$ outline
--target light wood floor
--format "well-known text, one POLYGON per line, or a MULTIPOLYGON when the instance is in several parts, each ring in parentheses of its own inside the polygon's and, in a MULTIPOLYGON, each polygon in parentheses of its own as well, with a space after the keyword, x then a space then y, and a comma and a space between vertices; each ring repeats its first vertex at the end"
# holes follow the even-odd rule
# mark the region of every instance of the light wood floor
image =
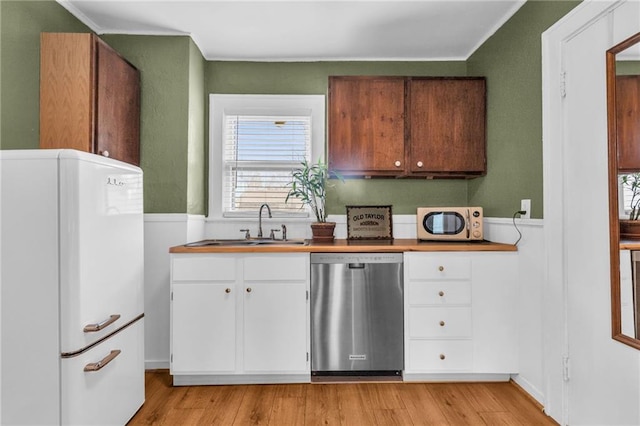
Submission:
POLYGON ((311 425, 456 425, 557 425, 554 421, 543 413, 538 405, 513 383, 342 383, 320 384, 205 386, 172 387, 168 370, 146 372, 146 402, 128 425, 253 425, 294 426, 311 425))

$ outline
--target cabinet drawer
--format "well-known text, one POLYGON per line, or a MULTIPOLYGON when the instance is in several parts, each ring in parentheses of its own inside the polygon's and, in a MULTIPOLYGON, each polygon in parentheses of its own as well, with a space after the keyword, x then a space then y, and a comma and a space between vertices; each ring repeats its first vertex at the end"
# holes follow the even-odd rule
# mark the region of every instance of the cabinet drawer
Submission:
POLYGON ((247 281, 281 281, 306 280, 309 269, 309 254, 287 255, 280 254, 274 255, 253 255, 245 258, 244 263, 244 279, 247 281))
POLYGON ((441 371, 464 370, 471 370, 473 365, 472 348, 472 340, 416 340, 409 342, 409 351, 408 370, 413 371, 441 371))
POLYGON ((234 256, 220 255, 210 256, 203 254, 198 255, 176 256, 172 257, 172 281, 235 281, 236 275, 236 264, 234 256))
POLYGON ((470 279, 471 275, 471 259, 467 257, 439 256, 430 256, 426 255, 420 259, 412 259, 409 265, 408 275, 409 279, 426 279, 430 280, 437 279, 470 279))
POLYGON ((471 308, 467 307, 446 308, 416 307, 412 307, 409 311, 409 333, 411 338, 417 337, 434 338, 463 337, 470 337, 472 329, 471 316, 471 308))
POLYGON ((465 281, 419 282, 409 282, 409 304, 414 305, 426 304, 427 305, 446 305, 467 304, 471 304, 471 282, 465 281))

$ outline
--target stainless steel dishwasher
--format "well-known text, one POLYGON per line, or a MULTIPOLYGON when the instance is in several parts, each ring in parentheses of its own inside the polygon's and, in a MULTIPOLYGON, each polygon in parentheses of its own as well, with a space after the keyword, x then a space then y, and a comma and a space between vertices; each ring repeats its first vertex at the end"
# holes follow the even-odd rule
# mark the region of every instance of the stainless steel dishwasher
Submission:
POLYGON ((311 375, 400 375, 404 365, 403 330, 403 253, 311 253, 311 375))

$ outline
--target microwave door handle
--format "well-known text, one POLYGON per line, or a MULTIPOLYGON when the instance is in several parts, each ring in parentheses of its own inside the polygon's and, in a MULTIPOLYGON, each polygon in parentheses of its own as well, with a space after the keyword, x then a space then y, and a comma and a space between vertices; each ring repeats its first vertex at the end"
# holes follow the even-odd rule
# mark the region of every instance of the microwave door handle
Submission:
POLYGON ((466 237, 467 241, 470 237, 470 216, 469 209, 467 209, 466 212, 466 229, 467 233, 466 237))

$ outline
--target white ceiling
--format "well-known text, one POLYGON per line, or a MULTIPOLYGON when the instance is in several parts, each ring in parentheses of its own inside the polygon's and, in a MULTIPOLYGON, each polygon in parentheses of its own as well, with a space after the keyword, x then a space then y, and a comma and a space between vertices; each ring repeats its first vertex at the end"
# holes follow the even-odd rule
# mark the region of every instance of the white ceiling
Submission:
POLYGON ((372 1, 318 0, 136 0, 56 0, 97 34, 190 35, 207 60, 289 61, 352 60, 465 60, 524 4, 525 0, 376 0, 372 1))

